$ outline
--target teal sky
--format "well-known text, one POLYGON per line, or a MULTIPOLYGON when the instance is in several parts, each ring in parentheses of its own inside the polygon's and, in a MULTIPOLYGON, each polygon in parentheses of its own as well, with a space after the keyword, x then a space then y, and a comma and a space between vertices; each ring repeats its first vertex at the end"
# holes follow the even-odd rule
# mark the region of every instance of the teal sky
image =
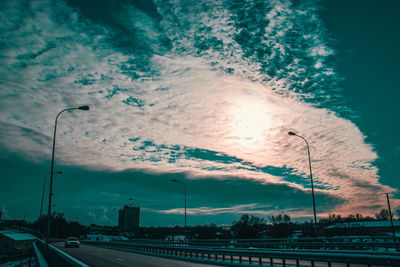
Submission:
POLYGON ((0 7, 0 205, 6 218, 32 220, 38 217, 44 176, 50 171, 52 135, 55 116, 64 108, 89 104, 90 110, 63 113, 59 120, 56 153, 56 170, 64 171, 54 179, 54 201, 56 211, 64 212, 68 219, 86 223, 117 224, 115 208, 119 208, 132 197, 138 200, 142 209, 141 224, 145 226, 183 224, 183 187, 170 181, 176 178, 186 183, 188 190, 188 221, 190 225, 210 223, 229 224, 244 213, 265 217, 285 212, 294 218, 311 218, 312 206, 306 147, 302 139, 287 135, 289 130, 307 138, 310 145, 316 191, 317 215, 324 216, 330 213, 353 213, 374 214, 386 206, 384 193, 392 192, 392 205, 396 211, 399 205, 397 168, 400 164, 400 143, 397 137, 399 108, 396 102, 400 95, 397 79, 400 41, 398 31, 399 19, 396 13, 400 6, 399 1, 204 1, 81 1, 6 1, 0 7))
POLYGON ((400 97, 399 86, 397 79, 399 68, 400 55, 396 52, 400 44, 400 37, 397 33, 400 20, 396 11, 400 6, 399 1, 385 1, 381 2, 371 1, 324 1, 325 9, 322 13, 322 18, 333 39, 333 46, 337 53, 336 59, 338 72, 345 78, 340 84, 344 89, 343 93, 349 105, 357 112, 354 120, 362 132, 366 133, 366 141, 373 145, 379 156, 375 164, 379 167, 379 173, 385 184, 398 188, 398 178, 397 169, 400 163, 400 140, 398 136, 399 129, 398 118, 400 111, 399 107, 394 101, 400 97))

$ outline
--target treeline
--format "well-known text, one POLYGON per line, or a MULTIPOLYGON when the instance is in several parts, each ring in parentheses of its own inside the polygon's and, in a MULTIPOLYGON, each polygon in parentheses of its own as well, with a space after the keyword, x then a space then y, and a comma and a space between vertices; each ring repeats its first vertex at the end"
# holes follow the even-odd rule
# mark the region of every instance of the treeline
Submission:
POLYGON ((284 214, 280 214, 276 216, 269 216, 267 220, 256 217, 257 216, 242 215, 239 221, 234 221, 231 228, 232 238, 277 238, 300 237, 328 236, 343 235, 369 235, 373 234, 370 229, 365 227, 343 228, 326 228, 329 226, 342 223, 362 222, 373 221, 386 221, 390 220, 389 210, 383 209, 373 217, 369 216, 364 216, 358 213, 345 216, 334 214, 329 214, 328 217, 320 218, 315 227, 313 220, 301 222, 292 222, 290 216, 284 214))
MULTIPOLYGON (((186 234, 189 239, 242 239, 265 238, 274 238, 303 237, 342 235, 369 235, 368 229, 349 229, 344 232, 343 230, 327 229, 328 226, 340 223, 374 221, 385 221, 390 219, 388 210, 383 209, 373 217, 360 214, 351 214, 347 216, 343 216, 335 214, 331 214, 327 217, 318 219, 317 227, 315 227, 313 221, 293 222, 288 214, 280 214, 263 218, 253 215, 244 214, 237 220, 233 221, 231 225, 219 226, 213 223, 206 225, 188 226, 186 230, 186 234)), ((54 238, 65 238, 69 236, 85 237, 89 233, 94 233, 92 228, 83 225, 76 221, 67 221, 63 213, 54 212, 50 218, 51 228, 50 236, 54 238)), ((135 237, 139 238, 162 239, 175 238, 180 235, 185 236, 185 229, 181 226, 175 226, 173 227, 142 227, 135 233, 135 237)), ((31 229, 40 231, 44 236, 47 231, 47 215, 44 215, 29 226, 31 229)), ((109 227, 114 232, 109 234, 117 235, 125 233, 119 233, 117 227, 109 227)))
MULTIPOLYGON (((239 220, 233 222, 231 226, 216 226, 215 224, 192 226, 187 227, 187 237, 190 239, 245 239, 268 238, 308 237, 323 236, 350 235, 369 235, 374 234, 367 228, 355 229, 327 229, 328 226, 340 223, 375 221, 386 221, 390 219, 388 210, 383 209, 373 217, 360 214, 351 214, 347 216, 343 216, 335 214, 329 214, 328 217, 320 218, 315 228, 313 221, 293 222, 290 216, 285 214, 279 214, 275 216, 270 216, 265 219, 257 216, 245 214, 241 216, 239 220)), ((174 227, 146 227, 140 228, 139 238, 144 238, 165 239, 169 237, 179 235, 184 236, 185 232, 184 228, 179 225, 174 227)))
MULTIPOLYGON (((50 218, 50 237, 55 238, 65 238, 69 236, 74 236, 78 237, 81 236, 85 236, 88 232, 88 227, 83 225, 77 221, 69 221, 64 217, 64 213, 54 212, 50 218)), ((31 229, 35 230, 44 237, 47 233, 48 223, 48 215, 44 215, 30 225, 31 229)))

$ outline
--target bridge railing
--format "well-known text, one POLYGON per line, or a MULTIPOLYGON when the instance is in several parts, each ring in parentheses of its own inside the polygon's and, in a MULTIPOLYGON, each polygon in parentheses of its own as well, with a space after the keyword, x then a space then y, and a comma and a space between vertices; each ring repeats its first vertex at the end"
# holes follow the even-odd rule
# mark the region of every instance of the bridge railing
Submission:
POLYGON ((38 240, 37 245, 46 262, 48 266, 67 267, 89 267, 88 265, 80 261, 50 244, 46 244, 43 240, 38 240))
POLYGON ((39 249, 36 242, 32 245, 33 250, 33 254, 35 265, 35 266, 42 267, 49 267, 49 266, 42 253, 39 249))
POLYGON ((310 251, 282 250, 265 250, 253 249, 231 248, 215 248, 182 246, 178 246, 158 244, 147 244, 111 242, 100 242, 90 241, 86 244, 93 245, 133 252, 162 256, 181 257, 199 260, 213 261, 234 262, 238 263, 246 262, 250 263, 257 262, 261 264, 267 263, 271 265, 275 264, 302 266, 306 265, 313 266, 318 262, 322 262, 330 266, 334 263, 341 263, 349 266, 352 264, 362 264, 366 266, 400 266, 400 254, 395 255, 387 253, 365 253, 346 251, 348 252, 310 251))
POLYGON ((229 239, 225 240, 221 239, 203 240, 198 239, 185 241, 183 240, 163 240, 141 239, 136 239, 128 241, 117 241, 121 243, 138 244, 155 244, 179 246, 214 247, 237 248, 244 248, 248 247, 261 248, 294 249, 313 249, 336 250, 370 250, 374 251, 379 250, 400 250, 400 240, 392 237, 384 236, 366 236, 362 237, 358 236, 356 237, 342 237, 314 238, 282 239, 229 239))

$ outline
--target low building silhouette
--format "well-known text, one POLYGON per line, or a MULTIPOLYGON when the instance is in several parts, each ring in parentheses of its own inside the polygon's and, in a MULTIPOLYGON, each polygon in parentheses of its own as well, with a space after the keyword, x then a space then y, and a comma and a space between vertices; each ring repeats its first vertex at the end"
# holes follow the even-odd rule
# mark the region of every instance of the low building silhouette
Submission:
MULTIPOLYGON (((376 235, 385 234, 392 235, 391 221, 359 221, 357 222, 349 222, 339 223, 328 226, 325 228, 326 232, 332 235, 376 235)), ((393 226, 396 232, 398 233, 400 229, 400 221, 393 221, 393 226)))
POLYGON ((10 231, 4 231, 0 232, 0 255, 27 255, 30 251, 32 247, 32 243, 36 241, 37 239, 36 237, 30 234, 26 233, 18 233, 10 231))
POLYGON ((118 235, 120 231, 119 230, 118 226, 104 226, 93 224, 91 224, 88 228, 88 232, 89 234, 93 234, 112 235, 118 235))

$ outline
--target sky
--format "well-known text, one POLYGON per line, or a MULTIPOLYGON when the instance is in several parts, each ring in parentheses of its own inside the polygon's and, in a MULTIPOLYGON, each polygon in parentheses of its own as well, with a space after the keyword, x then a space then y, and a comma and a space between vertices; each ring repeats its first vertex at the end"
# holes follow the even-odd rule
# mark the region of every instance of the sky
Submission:
POLYGON ((44 178, 50 171, 54 123, 57 115, 62 109, 87 105, 91 109, 62 112, 58 120, 54 170, 64 172, 53 176, 53 211, 63 212, 68 220, 78 220, 86 224, 116 225, 117 209, 126 204, 138 204, 141 208, 141 226, 181 225, 184 221, 184 186, 171 180, 185 182, 187 190, 188 225, 209 224, 230 224, 244 213, 263 217, 284 213, 298 220, 311 219, 313 214, 309 167, 306 143, 301 138, 287 135, 292 130, 309 142, 317 216, 322 217, 332 213, 373 215, 386 206, 386 193, 390 193, 394 215, 400 215, 398 167, 400 163, 400 142, 397 136, 400 110, 396 102, 400 96, 398 84, 400 36, 398 32, 399 18, 396 13, 400 5, 399 1, 332 1, 239 0, 233 1, 136 0, 114 1, 85 0, 47 1, 5 1, 0 6, 0 206, 4 218, 36 220, 39 215, 44 178))

